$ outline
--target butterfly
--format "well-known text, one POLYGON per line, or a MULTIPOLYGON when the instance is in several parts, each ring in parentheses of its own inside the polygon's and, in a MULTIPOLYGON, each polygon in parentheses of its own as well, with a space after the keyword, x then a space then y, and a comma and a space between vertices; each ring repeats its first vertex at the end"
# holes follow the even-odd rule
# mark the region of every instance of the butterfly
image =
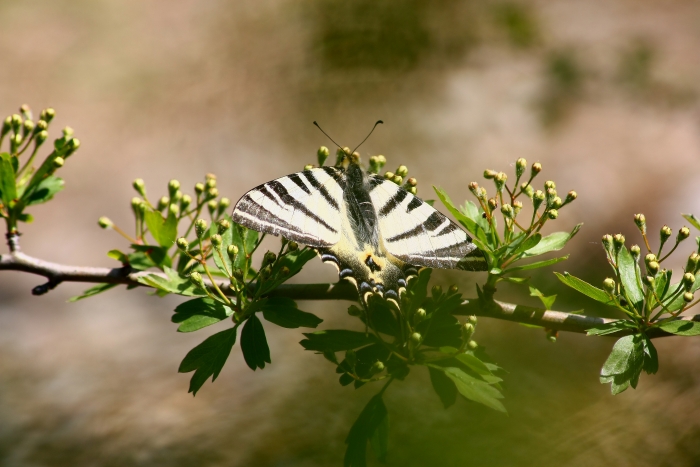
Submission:
POLYGON ((250 190, 237 202, 232 215, 233 221, 251 229, 274 235, 281 235, 288 239, 317 249, 322 260, 337 266, 340 278, 353 282, 365 304, 369 295, 376 294, 397 302, 400 295, 406 288, 408 278, 416 274, 419 267, 482 271, 488 269, 484 255, 472 242, 468 234, 455 223, 428 204, 392 181, 365 171, 360 164, 356 153, 344 158, 342 165, 312 168, 267 182, 250 190))

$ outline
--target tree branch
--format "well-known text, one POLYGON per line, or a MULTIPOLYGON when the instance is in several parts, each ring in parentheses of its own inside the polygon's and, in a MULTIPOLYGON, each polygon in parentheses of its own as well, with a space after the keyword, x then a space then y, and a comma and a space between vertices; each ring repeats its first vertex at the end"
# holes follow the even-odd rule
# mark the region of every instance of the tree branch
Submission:
MULTIPOLYGON (((32 288, 32 295, 43 295, 63 282, 104 283, 146 286, 138 281, 139 277, 154 274, 166 278, 163 273, 133 270, 131 267, 111 268, 85 267, 64 265, 41 260, 22 253, 15 238, 8 237, 8 243, 11 247, 11 253, 0 255, 0 270, 14 270, 26 272, 46 277, 48 282, 32 288)), ((548 311, 532 307, 494 301, 485 305, 477 299, 466 299, 455 314, 460 315, 473 315, 539 326, 549 329, 580 333, 585 333, 587 329, 615 320, 604 318, 554 311, 548 311)), ((268 295, 290 298, 294 300, 341 300, 356 301, 358 297, 355 287, 347 281, 334 284, 282 284, 268 295)), ((650 333, 650 337, 659 337, 671 335, 655 328, 650 333)), ((700 315, 680 317, 679 319, 700 322, 700 315)), ((234 295, 225 281, 218 285, 228 294, 234 295)), ((619 337, 631 332, 622 331, 609 336, 619 337)))

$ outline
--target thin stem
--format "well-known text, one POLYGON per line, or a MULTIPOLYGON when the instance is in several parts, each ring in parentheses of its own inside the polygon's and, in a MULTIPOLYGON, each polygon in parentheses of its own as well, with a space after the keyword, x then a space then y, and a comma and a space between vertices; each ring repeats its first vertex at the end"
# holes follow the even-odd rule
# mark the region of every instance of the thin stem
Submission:
POLYGON ((112 225, 113 230, 115 231, 130 242, 132 244, 137 244, 138 242, 116 225, 112 225))

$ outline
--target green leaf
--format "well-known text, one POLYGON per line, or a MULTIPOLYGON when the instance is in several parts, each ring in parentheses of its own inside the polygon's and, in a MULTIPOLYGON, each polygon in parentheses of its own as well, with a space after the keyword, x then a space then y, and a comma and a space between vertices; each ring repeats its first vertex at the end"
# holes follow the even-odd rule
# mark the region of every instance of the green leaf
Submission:
POLYGON ((64 182, 62 179, 55 176, 48 176, 39 182, 35 188, 30 194, 29 196, 23 196, 24 202, 27 206, 46 202, 52 199, 54 195, 64 189, 64 182))
POLYGON ((171 268, 172 264, 171 258, 168 254, 168 249, 169 248, 151 245, 144 245, 132 244, 131 248, 135 250, 134 252, 129 254, 128 257, 129 265, 135 269, 144 270, 153 267, 162 268, 166 267, 171 268))
POLYGON ((457 389, 454 382, 450 378, 445 375, 444 371, 433 366, 427 366, 433 388, 439 397, 445 409, 453 405, 456 401, 457 393, 457 389))
MULTIPOLYGON (((683 294, 678 294, 672 301, 668 300, 679 290, 683 287, 681 283, 676 283, 669 287, 670 292, 666 295, 670 296, 663 302, 666 304, 666 308, 670 311, 674 311, 679 310, 683 307, 687 305, 683 298, 683 294)), ((689 290, 692 294, 700 288, 700 273, 695 275, 695 281, 689 290)))
POLYGON ((524 284, 529 281, 530 277, 510 277, 506 276, 501 278, 501 281, 509 282, 515 284, 520 285, 524 284))
MULTIPOLYGON (((239 248, 239 252, 236 256, 234 264, 236 268, 243 269, 246 261, 246 254, 252 255, 253 252, 258 240, 259 232, 244 227, 239 224, 232 224, 232 244, 236 245, 239 248)), ((247 274, 247 270, 243 272, 247 274)))
POLYGON ((699 230, 700 230, 700 220, 697 218, 692 214, 682 214, 682 217, 686 219, 692 226, 699 230))
POLYGON ((0 153, 0 198, 5 206, 10 206, 10 202, 17 198, 15 176, 16 176, 14 167, 12 162, 13 156, 7 153, 0 153))
MULTIPOLYGON (((232 225, 226 230, 220 234, 222 238, 221 251, 221 255, 215 250, 212 255, 214 262, 220 271, 225 274, 227 273, 232 274, 233 272, 232 263, 227 251, 227 247, 233 243, 233 229, 236 228, 232 225)), ((212 234, 218 234, 218 223, 212 223, 210 228, 212 234)), ((232 222, 231 218, 227 215, 223 216, 227 221, 232 222)), ((240 248, 239 246, 239 251, 243 251, 240 248)))
POLYGON ((617 258, 620 280, 627 296, 637 310, 641 312, 644 299, 644 293, 642 287, 637 278, 640 277, 638 265, 629 253, 626 247, 622 246, 617 258))
POLYGON ((417 309, 421 307, 427 295, 427 288, 430 278, 432 270, 429 268, 423 268, 418 271, 418 276, 415 278, 410 280, 406 292, 402 301, 403 307, 408 315, 412 315, 417 309))
POLYGON ((561 250, 565 246, 567 242, 577 234, 583 224, 581 223, 575 226, 570 233, 564 232, 555 232, 545 237, 534 247, 524 252, 524 257, 530 257, 540 255, 548 252, 561 250))
POLYGON ((73 302, 96 295, 100 293, 104 292, 117 286, 119 284, 103 283, 92 287, 86 290, 80 295, 72 297, 68 300, 69 303, 73 302))
POLYGON ((336 352, 359 348, 376 342, 376 338, 372 335, 364 332, 360 332, 345 330, 326 330, 310 333, 304 333, 305 339, 299 343, 307 350, 323 352, 336 352))
POLYGON ((530 286, 530 296, 538 297, 544 306, 546 310, 550 310, 556 299, 557 295, 547 296, 543 295, 542 292, 535 288, 530 286))
POLYGON ((313 314, 302 311, 297 308, 297 304, 292 299, 281 297, 272 297, 256 301, 248 311, 256 311, 261 310, 266 320, 284 328, 297 328, 301 327, 316 328, 323 320, 313 314))
POLYGON ((555 264, 568 259, 569 255, 562 257, 554 258, 547 260, 540 261, 520 266, 509 268, 504 271, 504 274, 525 270, 529 270, 534 269, 545 267, 555 264))
POLYGON ((389 420, 387 412, 383 417, 379 416, 379 422, 372 435, 370 438, 370 445, 372 448, 375 455, 380 462, 385 463, 388 453, 389 420))
POLYGON ((486 235, 483 228, 473 220, 458 210, 452 202, 447 194, 443 190, 436 187, 433 187, 440 200, 455 218, 459 222, 471 233, 474 234, 472 240, 477 247, 483 251, 490 251, 486 235))
POLYGON ((503 397, 499 390, 487 383, 474 377, 455 367, 449 367, 442 369, 445 373, 455 384, 458 390, 465 398, 484 405, 495 410, 506 413, 506 409, 498 399, 502 399, 503 397))
POLYGON ((587 330, 587 336, 599 336, 613 334, 625 330, 636 329, 636 325, 632 322, 628 320, 618 320, 603 324, 598 325, 587 330))
POLYGON ((564 284, 601 303, 608 304, 614 303, 612 299, 608 296, 606 292, 601 289, 597 288, 586 282, 566 272, 563 275, 559 273, 555 272, 556 277, 564 284))
POLYGON ((600 379, 601 383, 611 383, 611 390, 612 394, 617 394, 626 390, 629 386, 636 387, 638 382, 639 376, 644 366, 644 348, 642 334, 636 334, 623 337, 616 342, 600 373, 600 379))
POLYGON ((658 355, 656 350, 653 344, 647 335, 643 335, 644 361, 643 367, 644 371, 648 374, 655 374, 658 370, 658 355))
POLYGON ((181 373, 195 372, 190 381, 189 390, 194 396, 211 375, 213 381, 217 378, 227 359, 236 340, 236 336, 237 326, 215 334, 209 337, 200 344, 191 350, 184 358, 178 370, 181 373))
POLYGON ((107 254, 108 257, 114 259, 118 261, 124 265, 128 265, 129 263, 129 259, 128 255, 124 253, 119 250, 113 249, 114 250, 110 250, 107 254))
POLYGON ((382 462, 386 455, 386 450, 388 431, 388 412, 382 398, 382 392, 372 397, 351 428, 346 440, 347 447, 344 459, 344 467, 366 467, 366 453, 367 441, 375 437, 375 432, 379 431, 382 424, 387 425, 381 429, 381 432, 376 435, 377 439, 376 443, 382 457, 377 456, 382 462))
POLYGON ((171 319, 173 323, 180 323, 177 332, 191 332, 224 320, 232 314, 233 310, 219 301, 207 297, 193 299, 183 303, 176 307, 174 311, 175 313, 171 319))
POLYGON ((461 353, 454 358, 479 375, 486 382, 490 384, 495 384, 501 382, 502 379, 494 375, 487 365, 477 357, 470 353, 461 353))
POLYGON ((461 346, 462 333, 461 326, 458 320, 452 314, 447 311, 435 311, 429 315, 429 319, 423 320, 416 326, 416 330, 423 336, 423 344, 427 346, 436 347, 450 346, 457 347, 461 346))
POLYGON ((516 256, 526 251, 529 251, 533 249, 542 241, 542 235, 536 232, 533 236, 528 237, 521 241, 516 244, 512 243, 509 246, 508 251, 508 255, 516 256))
POLYGON ((148 286, 153 287, 164 292, 177 294, 187 296, 206 296, 205 291, 197 287, 186 277, 180 275, 175 271, 165 266, 164 271, 167 277, 163 279, 160 275, 152 274, 137 277, 138 282, 148 286))
POLYGON ((266 338, 265 332, 262 324, 254 313, 248 319, 241 333, 241 347, 245 361, 252 370, 256 370, 257 368, 264 369, 266 363, 271 363, 270 353, 266 338))
POLYGON ((668 321, 661 323, 658 327, 663 330, 669 333, 682 336, 691 336, 700 335, 700 322, 695 321, 681 320, 676 320, 668 321))
POLYGON ((164 218, 160 212, 149 209, 145 213, 145 221, 151 234, 158 244, 167 248, 171 247, 175 241, 177 233, 177 220, 174 213, 170 213, 167 218, 164 218))

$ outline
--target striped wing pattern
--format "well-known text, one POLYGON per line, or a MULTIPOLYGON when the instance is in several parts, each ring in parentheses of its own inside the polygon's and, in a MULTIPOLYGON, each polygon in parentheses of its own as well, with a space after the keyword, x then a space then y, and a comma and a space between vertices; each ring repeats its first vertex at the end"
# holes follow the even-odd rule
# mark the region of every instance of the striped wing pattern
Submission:
POLYGON ((471 239, 463 229, 434 208, 395 184, 378 176, 372 176, 371 181, 370 197, 377 213, 381 235, 385 249, 392 255, 409 264, 434 268, 477 270, 485 270, 486 264, 483 255, 471 241, 471 239))
POLYGON ((290 240, 316 248, 333 246, 340 241, 342 222, 340 208, 343 202, 343 171, 330 167, 323 167, 303 171, 262 184, 246 193, 237 204, 233 213, 233 221, 249 228, 274 235, 281 235, 290 240))

